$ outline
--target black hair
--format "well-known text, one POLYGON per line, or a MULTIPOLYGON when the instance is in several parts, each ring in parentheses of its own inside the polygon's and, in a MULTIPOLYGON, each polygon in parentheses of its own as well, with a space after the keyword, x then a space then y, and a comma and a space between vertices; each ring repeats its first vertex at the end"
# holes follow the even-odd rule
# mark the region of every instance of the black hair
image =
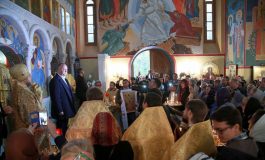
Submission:
POLYGON ((210 119, 218 122, 226 122, 228 125, 233 126, 236 124, 239 124, 241 131, 242 129, 242 117, 239 111, 239 110, 234 107, 225 105, 226 106, 223 106, 218 109, 211 115, 210 119))
POLYGON ((162 97, 158 94, 154 92, 148 92, 147 94, 144 102, 146 102, 148 106, 148 107, 161 106, 162 106, 162 97))

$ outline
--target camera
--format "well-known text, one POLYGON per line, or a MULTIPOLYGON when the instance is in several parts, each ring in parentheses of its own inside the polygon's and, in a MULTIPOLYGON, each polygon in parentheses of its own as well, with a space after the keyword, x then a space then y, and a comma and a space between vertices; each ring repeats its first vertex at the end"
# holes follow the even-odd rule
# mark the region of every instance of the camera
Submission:
POLYGON ((43 126, 47 125, 48 118, 47 113, 48 112, 31 112, 30 115, 30 120, 32 124, 35 123, 39 124, 37 125, 39 126, 43 126))
POLYGON ((142 93, 147 93, 148 89, 148 81, 142 81, 140 82, 139 83, 139 92, 142 93))

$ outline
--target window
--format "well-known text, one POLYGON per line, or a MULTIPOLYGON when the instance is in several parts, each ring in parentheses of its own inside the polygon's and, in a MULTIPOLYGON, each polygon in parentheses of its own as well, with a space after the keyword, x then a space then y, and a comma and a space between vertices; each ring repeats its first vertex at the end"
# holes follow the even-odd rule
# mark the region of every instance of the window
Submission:
POLYGON ((134 71, 133 76, 135 77, 139 75, 140 72, 140 75, 148 75, 148 71, 152 68, 150 67, 151 65, 151 59, 150 50, 146 50, 142 52, 135 58, 135 59, 133 63, 133 73, 134 71))
POLYGON ((65 33, 65 9, 62 7, 60 7, 60 16, 61 14, 60 21, 61 22, 60 25, 61 31, 64 31, 65 33))
POLYGON ((7 65, 7 59, 3 52, 0 50, 0 64, 7 65))
POLYGON ((214 20, 215 14, 215 7, 214 0, 205 0, 204 6, 205 10, 204 15, 204 23, 205 21, 204 30, 204 40, 207 41, 214 41, 215 39, 215 18, 214 20))
POLYGON ((71 33, 71 20, 70 13, 68 12, 66 12, 66 33, 69 34, 71 33))
POLYGON ((96 31, 96 16, 95 18, 96 9, 95 4, 93 0, 87 0, 86 3, 85 8, 86 6, 85 11, 86 11, 85 14, 85 21, 86 27, 85 25, 86 30, 86 34, 85 38, 86 38, 85 42, 90 45, 96 45, 96 36, 97 38, 96 31))

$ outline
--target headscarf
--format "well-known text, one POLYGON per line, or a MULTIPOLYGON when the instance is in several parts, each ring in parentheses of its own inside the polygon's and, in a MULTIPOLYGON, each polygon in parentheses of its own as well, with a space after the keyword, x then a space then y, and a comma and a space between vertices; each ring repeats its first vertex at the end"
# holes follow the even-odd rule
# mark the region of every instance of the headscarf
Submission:
POLYGON ((122 135, 122 133, 120 127, 114 117, 108 112, 101 112, 96 115, 96 116, 93 123, 92 134, 91 136, 93 140, 93 144, 99 145, 106 146, 114 145, 118 143, 122 135))
POLYGON ((250 130, 250 136, 254 138, 257 142, 265 142, 265 128, 264 130, 265 126, 265 115, 263 115, 254 125, 252 130, 250 130))
POLYGON ((9 135, 7 139, 6 150, 6 159, 11 160, 35 160, 39 159, 38 149, 34 140, 34 136, 26 129, 21 129, 19 130, 14 132, 9 135))

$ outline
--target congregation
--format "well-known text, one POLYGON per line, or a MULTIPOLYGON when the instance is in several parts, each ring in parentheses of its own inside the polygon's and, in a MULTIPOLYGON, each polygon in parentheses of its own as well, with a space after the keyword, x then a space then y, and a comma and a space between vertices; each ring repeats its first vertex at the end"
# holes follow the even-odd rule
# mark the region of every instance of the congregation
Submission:
POLYGON ((231 78, 221 75, 216 75, 210 78, 206 76, 201 79, 197 79, 186 76, 179 78, 177 74, 169 75, 151 74, 146 76, 136 77, 129 80, 121 77, 117 82, 110 81, 109 88, 105 92, 100 81, 96 81, 93 86, 88 86, 84 76, 84 72, 80 67, 76 80, 76 89, 74 93, 66 77, 68 69, 66 64, 60 64, 57 72, 49 83, 49 90, 51 98, 51 113, 46 126, 38 125, 27 118, 33 111, 41 112, 46 110, 40 103, 42 95, 37 86, 30 83, 30 75, 25 65, 19 64, 9 69, 12 77, 12 93, 10 97, 11 103, 6 106, 1 106, 1 153, 1 159, 12 160, 36 160, 40 159, 83 160, 182 160, 213 160, 261 160, 265 158, 265 77, 248 83, 240 76, 231 78), (51 146, 51 138, 55 141, 56 147, 51 146))

